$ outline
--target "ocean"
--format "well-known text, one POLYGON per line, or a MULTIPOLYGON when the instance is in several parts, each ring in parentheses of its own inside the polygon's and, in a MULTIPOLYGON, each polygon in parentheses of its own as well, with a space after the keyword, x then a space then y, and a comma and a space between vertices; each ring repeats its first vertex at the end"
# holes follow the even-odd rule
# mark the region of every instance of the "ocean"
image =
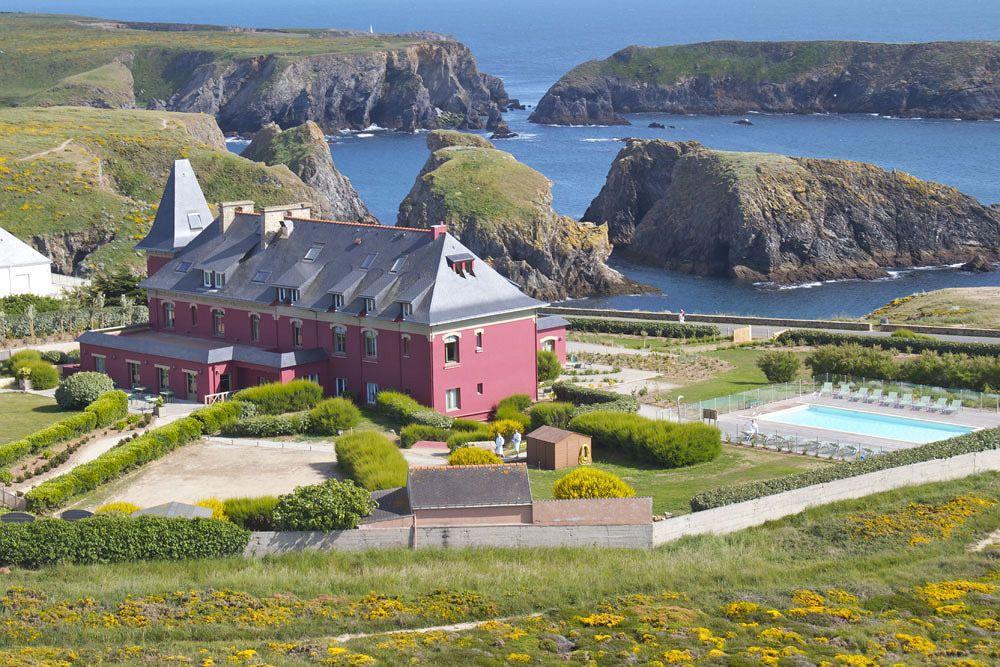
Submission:
MULTIPOLYGON (((561 74, 586 59, 603 58, 630 44, 654 45, 724 39, 852 39, 876 41, 917 41, 1000 38, 1000 3, 995 0, 837 0, 621 0, 612 3, 593 0, 508 0, 499 4, 448 0, 287 0, 281 3, 258 0, 174 0, 169 3, 136 3, 119 0, 4 0, 2 9, 65 13, 112 18, 242 25, 260 27, 332 27, 391 32, 430 30, 453 35, 473 48, 481 70, 503 77, 509 94, 532 106, 561 74)), ((632 127, 549 127, 527 123, 528 110, 508 113, 508 124, 520 137, 496 143, 552 180, 555 209, 579 217, 600 188, 623 136, 696 141, 717 149, 762 151, 866 161, 951 185, 987 203, 1000 202, 1000 122, 900 119, 866 116, 804 116, 752 114, 753 126, 734 125, 734 117, 643 115, 631 117, 632 127), (654 120, 674 128, 655 130, 645 127, 654 120)), ((948 268, 892 271, 892 279, 877 281, 843 281, 781 289, 749 285, 722 278, 701 278, 635 265, 613 258, 613 264, 633 279, 658 287, 662 293, 579 300, 583 304, 617 308, 817 317, 862 315, 895 297, 919 291, 958 286, 1000 285, 1000 273, 972 274, 948 268)), ((389 225, 427 155, 424 136, 373 130, 336 137, 332 145, 334 159, 378 218, 389 225)))

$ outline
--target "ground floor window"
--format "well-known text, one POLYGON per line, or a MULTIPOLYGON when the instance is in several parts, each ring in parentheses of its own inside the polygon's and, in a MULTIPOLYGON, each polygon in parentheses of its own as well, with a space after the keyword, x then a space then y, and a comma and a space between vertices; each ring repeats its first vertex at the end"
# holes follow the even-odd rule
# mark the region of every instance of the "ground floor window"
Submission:
POLYGON ((184 371, 187 397, 188 400, 197 400, 197 373, 192 371, 184 371))
POLYGON ((484 393, 484 383, 478 383, 477 386, 477 393, 481 395, 484 393))
POLYGON ((310 373, 305 376, 305 379, 320 384, 320 378, 319 374, 315 373, 310 373))
POLYGON ((547 339, 542 342, 542 348, 543 350, 555 353, 555 339, 547 339))
POLYGON ((169 368, 167 367, 157 366, 158 386, 158 391, 163 392, 161 391, 169 390, 169 368))
POLYGON ((227 392, 231 391, 231 375, 228 373, 220 375, 217 391, 219 393, 227 392))
POLYGON ((141 386, 140 364, 136 361, 126 361, 130 388, 134 387, 141 386))
POLYGON ((446 410, 450 411, 460 409, 461 405, 461 396, 459 388, 447 389, 445 397, 446 401, 446 410))
POLYGON ((366 402, 369 404, 373 404, 376 402, 376 398, 379 391, 378 385, 375 383, 366 383, 366 402))
POLYGON ((95 372, 102 373, 106 373, 106 357, 103 355, 97 355, 93 355, 94 364, 94 368, 95 372))
POLYGON ((335 391, 335 396, 343 396, 347 394, 347 378, 336 378, 335 391))
POLYGON ((257 382, 258 386, 262 385, 267 384, 269 383, 268 379, 266 376, 260 375, 262 376, 258 376, 258 378, 257 382))

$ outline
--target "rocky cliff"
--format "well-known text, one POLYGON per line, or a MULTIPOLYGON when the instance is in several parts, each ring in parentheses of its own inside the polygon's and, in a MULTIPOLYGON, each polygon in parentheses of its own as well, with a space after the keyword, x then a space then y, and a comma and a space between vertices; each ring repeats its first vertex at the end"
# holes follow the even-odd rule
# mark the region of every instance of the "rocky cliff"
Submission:
POLYGON ((147 106, 152 109, 204 113, 215 116, 223 130, 252 133, 273 121, 286 129, 312 120, 327 132, 377 126, 397 130, 444 127, 491 128, 501 121, 500 110, 510 103, 501 80, 479 71, 470 49, 454 39, 430 33, 387 35, 325 30, 258 30, 176 24, 130 23, 49 15, 6 14, 0 17, 0 42, 4 42, 4 67, 0 68, 0 105, 82 104, 101 107, 147 106))
POLYGON ((1000 118, 1000 42, 941 42, 906 44, 819 41, 815 42, 750 42, 726 41, 658 47, 628 47, 604 60, 587 62, 571 70, 551 87, 530 117, 533 122, 553 124, 629 124, 619 114, 645 112, 688 114, 740 114, 750 111, 785 113, 872 113, 897 116, 978 119, 1000 118))
POLYGON ((261 129, 240 156, 270 165, 284 164, 305 183, 323 195, 322 201, 314 202, 320 214, 339 220, 373 223, 378 222, 364 204, 348 178, 336 169, 329 146, 321 129, 311 120, 302 125, 283 131, 274 122, 261 129))
POLYGON ((582 219, 609 226, 611 240, 625 253, 645 263, 702 275, 727 275, 746 280, 789 284, 817 280, 885 277, 884 267, 953 264, 977 258, 996 260, 1000 254, 1000 211, 946 186, 864 163, 711 150, 696 142, 629 140, 614 160, 603 188, 582 219))
POLYGON ((634 286, 605 263, 612 249, 608 239, 606 226, 578 222, 552 210, 551 183, 540 173, 520 163, 508 153, 497 150, 481 136, 435 130, 428 137, 429 157, 410 192, 400 206, 398 224, 424 228, 444 222, 450 231, 474 252, 532 296, 547 300, 626 291, 634 286))

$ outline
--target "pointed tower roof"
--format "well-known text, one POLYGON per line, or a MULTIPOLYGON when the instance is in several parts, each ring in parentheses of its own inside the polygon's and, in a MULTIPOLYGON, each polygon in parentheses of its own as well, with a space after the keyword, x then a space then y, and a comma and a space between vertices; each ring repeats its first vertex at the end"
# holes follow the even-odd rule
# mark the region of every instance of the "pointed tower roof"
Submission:
POLYGON ((192 166, 187 158, 175 161, 168 178, 153 225, 145 238, 137 244, 136 249, 150 251, 172 253, 184 247, 212 222, 213 218, 192 166))

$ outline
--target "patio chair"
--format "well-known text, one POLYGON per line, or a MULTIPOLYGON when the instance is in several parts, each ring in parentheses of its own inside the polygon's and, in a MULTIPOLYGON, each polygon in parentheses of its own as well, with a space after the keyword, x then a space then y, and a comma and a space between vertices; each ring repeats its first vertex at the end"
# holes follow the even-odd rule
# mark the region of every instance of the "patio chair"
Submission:
POLYGON ((898 401, 898 392, 894 391, 891 391, 880 400, 880 404, 886 406, 890 406, 895 405, 898 401))
POLYGON ((844 399, 848 399, 851 394, 851 383, 842 383, 838 389, 836 394, 834 394, 834 398, 844 399))
POLYGON ((827 394, 833 394, 833 382, 825 382, 820 389, 817 394, 817 396, 821 397, 827 394))
POLYGON ((869 389, 866 387, 862 387, 855 393, 851 396, 851 400, 854 401, 864 402, 869 394, 869 389))
POLYGON ((913 409, 916 410, 929 409, 931 402, 931 397, 928 395, 926 395, 921 397, 919 401, 913 404, 913 409))
POLYGON ((913 397, 911 393, 906 393, 900 400, 895 407, 903 409, 912 405, 913 397))
POLYGON ((867 398, 866 402, 874 403, 878 403, 882 397, 883 391, 882 389, 876 389, 870 393, 867 398))
POLYGON ((958 412, 962 407, 962 403, 961 399, 953 399, 943 411, 948 414, 953 414, 958 412))
POLYGON ((928 409, 932 411, 939 411, 944 412, 944 411, 948 404, 948 399, 944 397, 939 397, 934 403, 930 405, 928 409))

